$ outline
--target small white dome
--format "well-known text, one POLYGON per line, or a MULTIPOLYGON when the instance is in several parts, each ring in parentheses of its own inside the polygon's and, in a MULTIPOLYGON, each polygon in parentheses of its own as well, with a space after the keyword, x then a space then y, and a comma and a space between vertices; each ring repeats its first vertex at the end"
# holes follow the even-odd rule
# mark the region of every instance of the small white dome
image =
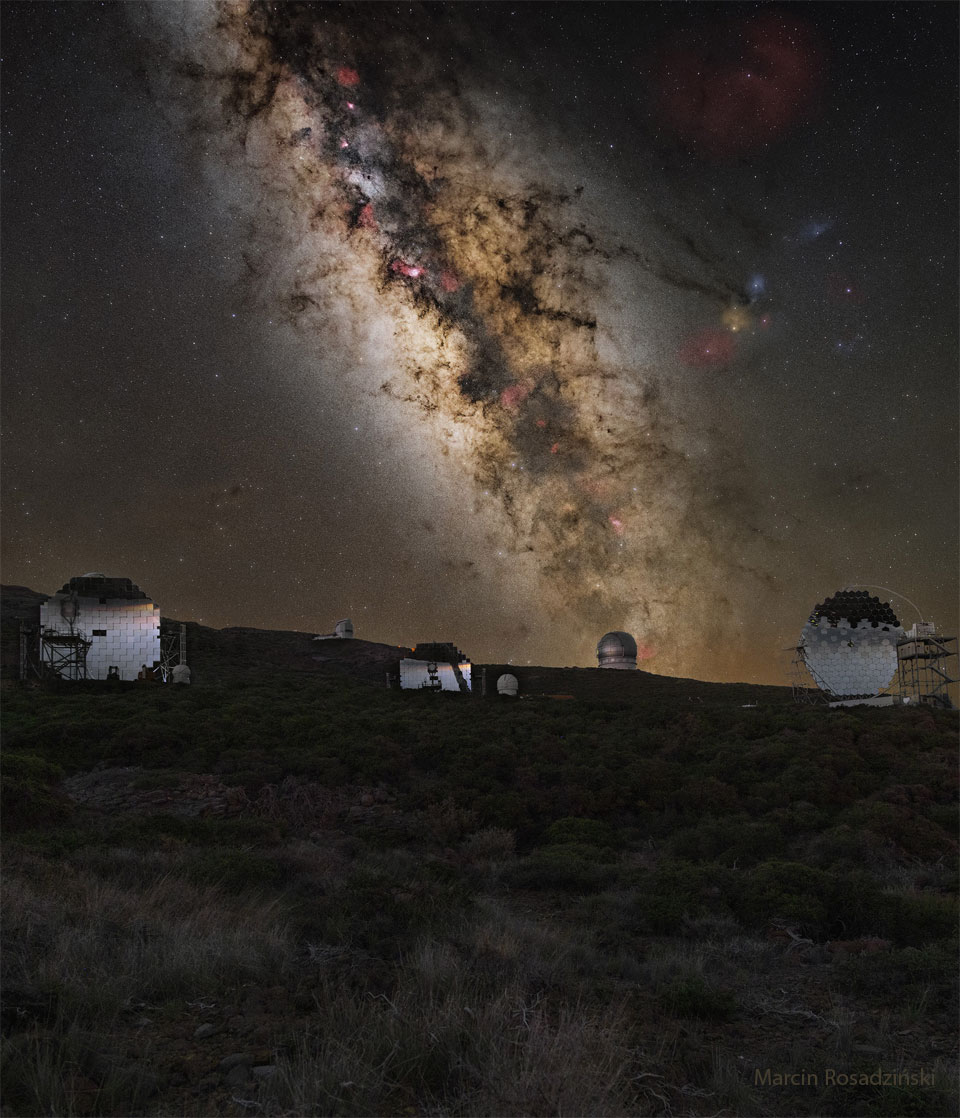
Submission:
POLYGON ((513 674, 505 673, 498 678, 497 683, 497 694, 515 697, 518 693, 519 689, 519 684, 517 679, 513 674))

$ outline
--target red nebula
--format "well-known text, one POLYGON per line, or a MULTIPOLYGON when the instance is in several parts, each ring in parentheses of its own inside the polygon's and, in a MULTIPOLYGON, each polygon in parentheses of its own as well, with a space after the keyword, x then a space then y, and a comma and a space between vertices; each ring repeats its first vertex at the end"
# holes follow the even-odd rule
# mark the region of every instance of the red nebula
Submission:
POLYGON ((642 641, 637 641, 637 655, 638 661, 645 661, 655 656, 656 652, 654 647, 642 641))
POLYGON ((358 219, 358 224, 364 228, 377 229, 377 223, 374 215, 372 203, 367 203, 361 208, 358 219))
POLYGON ((608 520, 617 536, 623 536, 624 532, 624 525, 622 520, 616 515, 609 515, 608 520))
POLYGON ((339 66, 336 72, 336 79, 342 86, 349 87, 353 87, 359 84, 359 73, 354 69, 347 66, 339 66))
POLYGON ((657 69, 657 91, 662 119, 681 139, 710 157, 737 156, 771 141, 811 113, 823 84, 825 53, 815 30, 796 16, 766 10, 730 26, 709 28, 709 40, 678 39, 661 55, 657 69))
POLYGON ((535 421, 538 428, 546 428, 546 421, 543 419, 539 419, 535 421))
POLYGON ((551 454, 556 454, 559 450, 559 443, 555 442, 550 449, 551 454))
POLYGON ((390 267, 391 271, 398 273, 411 278, 416 278, 424 274, 425 269, 417 265, 409 264, 399 259, 396 259, 391 262, 390 267))
POLYGON ((700 368, 725 365, 733 358, 735 347, 734 339, 728 331, 714 328, 709 328, 701 331, 681 348, 679 355, 681 361, 688 366, 700 368))
POLYGON ((455 292, 460 287, 460 282, 457 276, 452 270, 447 269, 442 271, 440 278, 440 284, 443 290, 449 293, 455 292))
POLYGON ((340 139, 339 144, 341 150, 345 149, 349 147, 349 142, 344 139, 340 139))
POLYGON ((350 110, 354 110, 355 108, 355 103, 348 101, 346 103, 346 107, 350 110))
POLYGON ((524 384, 513 384, 508 386, 501 392, 500 399, 501 405, 506 408, 515 409, 529 396, 531 390, 529 386, 524 384))

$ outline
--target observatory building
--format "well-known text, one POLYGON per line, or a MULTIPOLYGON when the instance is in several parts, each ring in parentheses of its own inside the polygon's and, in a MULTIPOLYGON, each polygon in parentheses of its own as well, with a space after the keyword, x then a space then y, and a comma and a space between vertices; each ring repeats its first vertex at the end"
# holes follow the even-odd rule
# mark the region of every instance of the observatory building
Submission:
POLYGON ((40 659, 64 678, 106 679, 110 668, 117 667, 120 680, 136 680, 143 664, 152 669, 161 660, 160 609, 131 579, 104 576, 101 572, 92 572, 72 579, 40 607, 40 659))
POLYGON ((498 695, 510 697, 516 697, 519 692, 519 683, 517 677, 512 673, 504 673, 497 679, 496 686, 498 695))
POLYGON ((354 625, 351 619, 347 618, 337 622, 333 633, 316 635, 313 640, 345 639, 353 639, 355 635, 354 625))
POLYGON ((905 634, 890 604, 870 595, 866 590, 843 589, 816 605, 802 631, 798 652, 820 691, 837 704, 856 702, 892 703, 893 697, 879 694, 889 687, 898 671, 898 644, 905 634))
POLYGON ((597 646, 598 667, 608 669, 637 669, 638 648, 635 640, 630 634, 620 631, 611 631, 602 637, 597 646))
POLYGON ((415 645, 412 657, 401 659, 399 665, 399 687, 404 690, 455 691, 466 693, 471 692, 471 662, 454 644, 447 642, 432 642, 415 645))

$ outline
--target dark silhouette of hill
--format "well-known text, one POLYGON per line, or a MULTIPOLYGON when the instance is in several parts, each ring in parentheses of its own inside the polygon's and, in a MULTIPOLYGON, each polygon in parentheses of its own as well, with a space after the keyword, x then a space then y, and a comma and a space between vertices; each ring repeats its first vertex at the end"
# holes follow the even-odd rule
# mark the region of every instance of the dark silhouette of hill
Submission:
MULTIPOLYGON (((278 673, 352 678, 385 687, 387 672, 395 674, 399 659, 413 655, 410 648, 357 639, 315 639, 312 633, 244 627, 213 628, 186 621, 188 663, 194 674, 194 682, 219 683, 278 673)), ((591 667, 570 668, 501 664, 474 664, 473 693, 480 695, 485 673, 489 696, 495 697, 498 676, 508 672, 519 678, 521 697, 642 702, 647 701, 721 705, 782 704, 793 700, 790 688, 744 683, 715 683, 640 671, 611 671, 591 667)), ((20 621, 36 627, 41 603, 49 597, 24 587, 0 586, 0 620, 2 624, 3 678, 16 678, 18 671, 20 621)), ((164 629, 177 627, 181 622, 162 617, 164 629)))
MULTIPOLYGON (((247 628, 217 630, 189 623, 186 636, 197 685, 5 682, 0 814, 4 835, 2 992, 5 1114, 149 1115, 164 1114, 508 1114, 798 1115, 927 1116, 956 1113, 957 930, 956 723, 954 713, 919 706, 839 709, 782 703, 787 689, 705 683, 631 672, 510 666, 527 701, 386 689, 385 672, 406 648, 247 628), (776 1078, 814 1071, 819 1082, 776 1078)), ((4 623, 12 633, 43 597, 20 587, 4 598, 4 623)), ((491 684, 506 665, 486 665, 491 684)))
POLYGON ((250 679, 260 674, 290 673, 329 676, 345 675, 372 683, 386 686, 386 673, 400 658, 411 654, 411 649, 353 638, 317 640, 310 633, 259 629, 247 627, 230 627, 219 630, 187 622, 187 661, 199 682, 209 683, 241 678, 250 679))
POLYGON ((561 668, 526 665, 496 664, 492 665, 474 665, 474 687, 479 689, 485 672, 487 692, 496 695, 496 682, 500 675, 510 673, 518 679, 521 695, 561 699, 568 699, 689 704, 736 705, 772 704, 779 705, 792 702, 793 696, 791 688, 747 683, 719 683, 656 674, 640 670, 613 670, 597 668, 561 668))
MULTIPOLYGON (((385 684, 385 672, 402 657, 411 654, 410 649, 361 640, 314 640, 312 633, 266 630, 247 627, 230 627, 220 630, 187 621, 187 661, 194 672, 196 681, 215 683, 241 678, 249 679, 265 673, 287 672, 299 674, 346 675, 369 682, 385 684)), ((2 635, 2 672, 4 678, 16 678, 19 670, 19 634, 21 621, 32 627, 39 626, 40 607, 50 596, 21 586, 3 585, 0 589, 0 631, 2 635)), ((180 622, 162 617, 163 629, 178 627, 180 622)))

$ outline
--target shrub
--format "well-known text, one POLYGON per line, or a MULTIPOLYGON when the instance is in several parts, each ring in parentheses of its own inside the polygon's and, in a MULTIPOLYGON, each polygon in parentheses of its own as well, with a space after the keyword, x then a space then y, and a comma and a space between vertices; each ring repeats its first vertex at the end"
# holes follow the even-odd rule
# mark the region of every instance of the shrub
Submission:
POLYGON ((238 893, 248 890, 260 890, 281 884, 282 870, 275 860, 248 850, 221 846, 193 852, 185 863, 185 871, 189 880, 199 885, 214 885, 232 893, 238 893))
POLYGON ((479 830, 468 837, 460 848, 466 859, 471 862, 490 860, 494 861, 511 859, 515 855, 516 839, 514 832, 501 828, 490 827, 479 830))
POLYGON ((595 891, 605 887, 615 879, 617 870, 609 864, 610 854, 582 843, 543 847, 521 860, 509 871, 507 880, 514 885, 535 889, 550 888, 584 892, 595 891))
POLYGON ((71 813, 71 804, 56 788, 64 774, 60 767, 31 754, 8 751, 4 753, 0 777, 0 807, 4 829, 10 831, 46 824, 57 824, 71 813))
POLYGON ((810 841, 806 852, 808 860, 816 867, 825 869, 832 868, 845 870, 863 867, 886 859, 882 841, 872 833, 854 829, 849 824, 840 824, 819 834, 810 841))
POLYGON ((733 864, 750 865, 781 852, 786 842, 780 828, 771 822, 756 822, 743 815, 730 818, 716 818, 708 816, 696 826, 675 832, 670 841, 670 850, 676 857, 697 862, 718 860, 727 865, 733 864))
POLYGON ((212 886, 199 887, 168 874, 147 883, 126 887, 101 880, 84 870, 53 882, 39 881, 35 866, 6 871, 2 879, 4 951, 1 957, 4 990, 31 989, 55 994, 57 1004, 67 1019, 79 1019, 96 1028, 131 1000, 162 1001, 201 989, 231 989, 246 980, 267 981, 292 960, 293 951, 279 922, 276 904, 250 903, 238 906, 212 886))
POLYGON ((653 875, 646 876, 638 883, 638 892, 635 904, 638 919, 643 927, 656 935, 678 935, 685 919, 694 919, 713 911, 724 911, 723 888, 725 871, 714 865, 698 865, 678 859, 663 860, 653 875))
POLYGON ((731 879, 730 902, 736 917, 749 926, 762 926, 775 917, 786 918, 799 924, 806 934, 818 935, 826 926, 828 911, 822 898, 827 890, 827 876, 821 872, 798 863, 773 861, 761 864, 746 872, 731 879))
POLYGON ((731 878, 729 900, 735 915, 746 924, 757 927, 777 917, 795 921, 807 935, 818 939, 874 935, 890 938, 902 946, 918 946, 950 936, 956 929, 957 899, 936 894, 897 894, 884 891, 877 881, 861 872, 840 874, 827 872, 791 862, 770 861, 731 878))
POLYGON ((664 987, 661 996, 662 1002, 669 1012, 675 1015, 685 1017, 693 1017, 717 1021, 730 1019, 736 1008, 736 1000, 731 992, 708 984, 701 976, 693 974, 678 977, 664 987))
POLYGON ((613 830, 608 824, 596 819, 567 817, 556 821, 548 826, 544 834, 545 845, 584 844, 599 848, 614 847, 616 840, 613 830))
POLYGON ((901 1003, 911 996, 929 990, 935 1002, 955 1017, 957 1008, 956 943, 947 940, 937 943, 932 943, 921 949, 912 947, 867 955, 846 955, 835 963, 835 972, 840 983, 845 988, 889 1004, 901 1003))
POLYGON ((875 801, 856 805, 845 815, 849 822, 858 829, 862 828, 889 842, 894 843, 909 854, 921 858, 933 860, 946 853, 955 852, 957 843, 936 823, 925 817, 912 805, 875 801))
POLYGON ((460 806, 449 795, 440 803, 433 803, 427 808, 424 821, 427 831, 440 845, 447 846, 459 841, 477 825, 477 812, 460 806))
POLYGON ((926 893, 910 895, 882 894, 877 906, 880 934, 886 936, 903 945, 917 947, 956 935, 958 917, 957 897, 926 893))
POLYGON ((323 1100, 321 1114, 358 1115, 397 1113, 476 1114, 631 1114, 631 1093, 622 1073, 631 1056, 625 1040, 627 1017, 620 1007, 589 1008, 576 1003, 551 1014, 545 1007, 532 1006, 517 982, 501 983, 491 990, 478 987, 461 961, 444 947, 422 943, 400 969, 396 989, 389 998, 364 998, 326 985, 318 995, 314 1026, 280 1062, 280 1070, 267 1089, 283 1113, 317 1113, 318 1100, 323 1100))
POLYGON ((523 798, 516 791, 506 791, 479 796, 472 806, 476 814, 478 822, 485 826, 516 830, 524 826, 529 821, 529 808, 523 798))

